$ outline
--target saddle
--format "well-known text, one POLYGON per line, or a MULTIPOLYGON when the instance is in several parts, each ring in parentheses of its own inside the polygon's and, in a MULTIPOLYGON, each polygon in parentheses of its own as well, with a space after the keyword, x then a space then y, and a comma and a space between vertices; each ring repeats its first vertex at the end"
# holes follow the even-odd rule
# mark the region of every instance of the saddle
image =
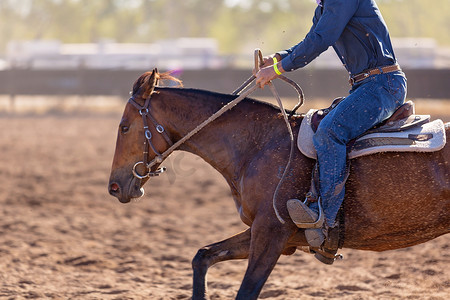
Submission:
MULTIPOLYGON (((388 119, 367 131, 361 136, 349 142, 347 146, 348 159, 381 152, 431 152, 440 150, 445 146, 446 140, 444 123, 440 119, 430 122, 430 115, 416 115, 413 101, 407 101, 395 111, 393 115, 388 119)), ((331 106, 327 108, 318 110, 312 109, 305 116, 300 127, 297 144, 300 151, 309 158, 316 159, 317 155, 313 143, 313 136, 324 117, 341 102, 345 98, 338 98, 333 101, 331 106)), ((314 254, 317 259, 323 263, 328 264, 333 264, 336 259, 343 258, 337 252, 342 246, 344 238, 344 223, 345 219, 343 215, 344 206, 341 206, 337 219, 336 226, 329 229, 326 240, 320 248, 302 247, 303 251, 314 254)), ((317 177, 313 171, 312 189, 316 185, 317 177)))
MULTIPOLYGON (((444 124, 441 119, 430 121, 430 115, 416 115, 413 101, 407 101, 395 111, 391 117, 380 124, 372 128, 359 137, 349 142, 347 146, 347 151, 349 159, 380 152, 432 152, 440 150, 445 146, 446 138, 444 124)), ((336 98, 330 107, 323 109, 308 111, 304 118, 300 127, 297 144, 299 149, 305 156, 316 159, 317 155, 312 140, 312 138, 318 127, 322 119, 345 98, 336 98)))

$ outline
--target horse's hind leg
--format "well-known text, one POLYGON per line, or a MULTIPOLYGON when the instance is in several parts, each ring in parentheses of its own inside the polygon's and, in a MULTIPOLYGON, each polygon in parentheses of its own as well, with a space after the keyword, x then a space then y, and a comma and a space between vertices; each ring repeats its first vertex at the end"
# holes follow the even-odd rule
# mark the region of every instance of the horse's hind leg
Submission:
POLYGON ((207 290, 206 275, 208 268, 216 263, 223 261, 235 259, 244 259, 248 257, 251 236, 249 228, 247 230, 220 242, 209 245, 199 249, 192 262, 193 272, 193 300, 200 299, 206 299, 207 290))

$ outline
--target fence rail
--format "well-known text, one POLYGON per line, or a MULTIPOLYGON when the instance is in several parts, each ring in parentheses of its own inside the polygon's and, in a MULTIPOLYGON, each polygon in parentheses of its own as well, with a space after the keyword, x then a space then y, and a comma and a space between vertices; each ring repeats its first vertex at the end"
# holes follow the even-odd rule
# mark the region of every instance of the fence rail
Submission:
MULTIPOLYGON (((97 95, 115 95, 123 97, 127 96, 138 76, 148 70, 96 70, 90 69, 68 70, 34 70, 13 69, 0 71, 0 94, 15 96, 16 95, 80 95, 84 96, 97 95)), ((302 69, 287 75, 300 84, 308 97, 313 98, 319 97, 324 98, 331 98, 346 95, 349 89, 346 72, 340 70, 302 69)), ((198 88, 227 93, 232 91, 251 75, 251 70, 225 69, 216 70, 187 70, 179 73, 186 87, 198 88)), ((421 70, 414 69, 405 71, 408 79, 408 98, 431 98, 450 99, 450 69, 439 69, 421 70)), ((277 83, 281 96, 294 96, 293 92, 283 83, 277 83)), ((259 91, 257 95, 263 93, 259 91)))

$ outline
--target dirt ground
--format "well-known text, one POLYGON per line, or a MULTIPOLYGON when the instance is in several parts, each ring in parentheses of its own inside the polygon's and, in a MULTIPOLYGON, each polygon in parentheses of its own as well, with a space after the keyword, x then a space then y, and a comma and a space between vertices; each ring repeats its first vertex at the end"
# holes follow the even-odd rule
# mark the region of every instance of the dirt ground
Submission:
MULTIPOLYGON (((106 193, 121 108, 116 107, 107 111, 85 111, 30 113, 0 112, 0 181, 0 299, 190 299, 192 285, 191 261, 198 248, 228 237, 246 228, 239 218, 226 183, 221 176, 199 158, 180 152, 174 153, 165 164, 169 170, 166 174, 147 183, 145 197, 128 204, 122 204, 106 193)), ((294 255, 282 257, 263 289, 260 299, 448 299, 450 292, 450 234, 410 248, 379 253, 341 249, 345 259, 330 266, 323 265, 312 256, 298 251, 294 255)), ((208 274, 210 299, 232 299, 236 294, 247 265, 245 260, 221 263, 211 268, 208 274)), ((442 104, 431 105, 439 113, 448 113, 443 120, 450 121, 449 102, 442 104)))

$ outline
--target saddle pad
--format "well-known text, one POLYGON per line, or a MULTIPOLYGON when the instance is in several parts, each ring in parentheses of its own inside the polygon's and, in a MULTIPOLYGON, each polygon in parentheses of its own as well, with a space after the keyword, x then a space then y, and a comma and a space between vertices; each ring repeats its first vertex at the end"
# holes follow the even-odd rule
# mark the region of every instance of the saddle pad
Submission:
MULTIPOLYGON (((445 146, 446 140, 445 130, 443 121, 439 119, 428 123, 402 131, 396 132, 381 132, 364 135, 356 140, 354 144, 350 147, 348 154, 349 159, 380 152, 432 152, 440 150, 445 146)), ((311 109, 305 116, 300 127, 297 143, 299 150, 306 156, 313 159, 318 158, 312 140, 314 133, 311 127, 311 120, 313 113, 317 110, 311 109)))

